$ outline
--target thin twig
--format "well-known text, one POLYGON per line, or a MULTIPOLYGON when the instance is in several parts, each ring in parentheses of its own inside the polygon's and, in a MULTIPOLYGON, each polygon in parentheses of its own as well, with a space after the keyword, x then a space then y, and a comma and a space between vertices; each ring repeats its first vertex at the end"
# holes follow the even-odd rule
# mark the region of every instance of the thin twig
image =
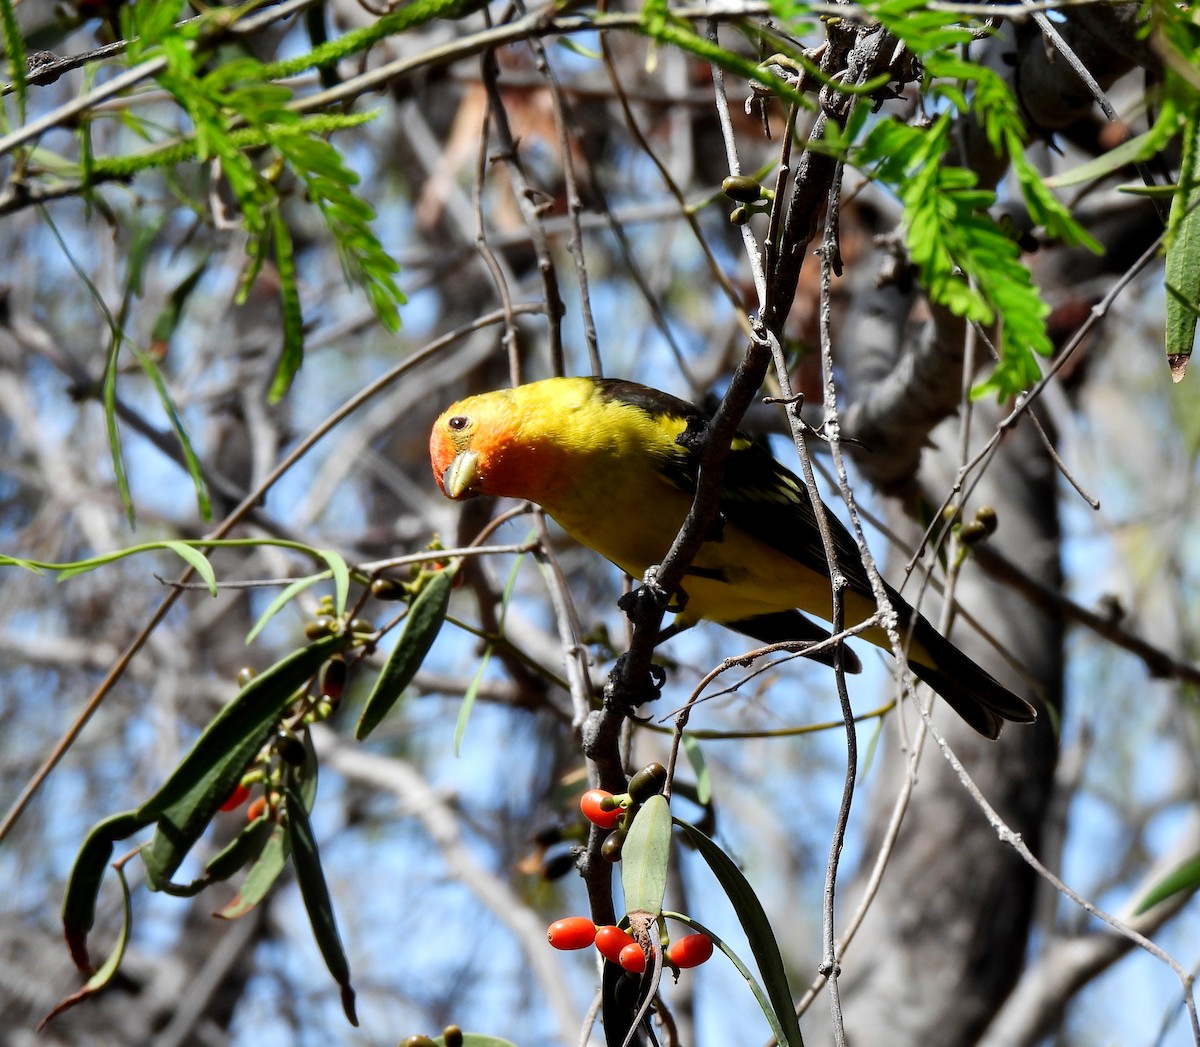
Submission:
POLYGON ((938 731, 927 712, 922 709, 922 715, 928 729, 954 773, 983 813, 1001 841, 1009 845, 1037 874, 1057 891, 1085 912, 1100 920, 1170 968, 1179 978, 1183 992, 1183 1002, 1189 1016, 1194 1043, 1200 1047, 1200 1021, 1194 996, 1194 976, 1168 953, 1152 941, 1117 917, 1099 908, 1070 887, 1032 853, 1021 834, 1011 829, 985 797, 945 739, 938 731))

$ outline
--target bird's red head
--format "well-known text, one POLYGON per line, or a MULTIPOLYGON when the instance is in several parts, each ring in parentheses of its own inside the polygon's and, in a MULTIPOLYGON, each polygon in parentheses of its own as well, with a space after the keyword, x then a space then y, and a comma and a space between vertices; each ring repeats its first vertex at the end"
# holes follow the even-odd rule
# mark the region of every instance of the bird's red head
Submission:
POLYGON ((431 464, 436 481, 445 495, 456 500, 482 494, 523 497, 531 496, 512 475, 525 456, 521 436, 521 413, 512 390, 500 390, 470 397, 455 403, 442 414, 434 425, 430 441, 431 464))
POLYGON ((480 494, 529 499, 552 511, 565 489, 576 483, 599 428, 585 411, 580 411, 594 391, 592 380, 559 378, 471 396, 452 405, 437 419, 430 440, 431 463, 435 479, 445 495, 456 500, 480 494))
POLYGON ((431 464, 436 482, 446 496, 455 499, 469 497, 480 492, 482 478, 479 467, 480 461, 479 452, 472 446, 476 435, 477 424, 471 411, 470 400, 454 404, 440 416, 433 428, 430 439, 431 464))

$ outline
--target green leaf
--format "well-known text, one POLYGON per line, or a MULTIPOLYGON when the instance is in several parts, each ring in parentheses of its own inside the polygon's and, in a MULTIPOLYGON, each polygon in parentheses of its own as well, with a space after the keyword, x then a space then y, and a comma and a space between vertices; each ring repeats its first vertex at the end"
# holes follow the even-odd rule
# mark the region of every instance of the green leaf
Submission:
POLYGON ((252 679, 212 721, 164 785, 137 812, 137 817, 157 821, 156 835, 142 855, 151 889, 161 889, 205 830, 210 821, 270 737, 285 709, 295 700, 296 693, 330 657, 348 645, 350 638, 332 635, 299 650, 252 679))
POLYGON ((130 890, 122 866, 117 865, 116 870, 123 894, 123 916, 121 928, 113 947, 105 961, 88 979, 83 987, 62 1000, 42 1019, 37 1028, 38 1033, 54 1018, 61 1013, 104 989, 112 982, 118 971, 127 947, 132 921, 132 911, 130 890))
POLYGON ((218 588, 214 569, 205 555, 199 550, 181 541, 168 540, 164 543, 165 547, 173 551, 192 567, 208 587, 212 597, 218 596, 218 588))
POLYGON ((1183 149, 1179 177, 1179 189, 1172 201, 1166 240, 1166 353, 1173 380, 1182 381, 1193 350, 1197 324, 1197 306, 1200 302, 1200 105, 1189 114, 1183 136, 1183 149))
POLYGON ((339 935, 314 836, 309 823, 303 799, 290 781, 285 789, 286 807, 286 823, 298 885, 308 913, 316 942, 328 969, 340 988, 343 1008, 349 1023, 358 1026, 355 1010, 355 994, 350 982, 349 966, 339 935))
POLYGON ((453 741, 453 751, 455 756, 459 757, 461 745, 470 716, 484 678, 486 670, 494 651, 493 645, 489 643, 486 647, 470 683, 463 696, 458 713, 453 741))
POLYGON ((277 208, 272 210, 271 219, 277 274, 279 279, 283 334, 283 345, 279 361, 268 392, 268 401, 273 404, 279 402, 286 394, 303 362, 304 352, 303 318, 298 286, 293 242, 285 221, 277 208))
POLYGON ((43 568, 35 561, 0 554, 0 566, 14 566, 23 568, 37 574, 43 574, 43 568))
POLYGON ((151 336, 152 342, 166 344, 176 331, 186 309, 187 304, 207 269, 210 259, 205 256, 175 288, 155 320, 151 336))
POLYGON ((331 577, 331 572, 322 572, 317 574, 298 579, 290 583, 275 597, 271 601, 247 634, 245 642, 248 647, 275 615, 297 595, 318 582, 323 581, 331 577))
POLYGON ((1162 149, 1178 129, 1177 115, 1172 107, 1168 113, 1164 113, 1150 130, 1133 137, 1096 157, 1066 171, 1045 179, 1043 184, 1052 189, 1064 188, 1104 178, 1130 165, 1150 159, 1162 149))
POLYGON ((347 604, 350 581, 350 573, 349 568, 344 558, 334 550, 323 549, 317 551, 323 560, 329 565, 335 585, 335 607, 336 615, 340 617, 345 614, 347 604))
POLYGON ((696 776, 696 793, 697 801, 702 805, 707 806, 711 799, 711 780, 700 743, 694 736, 684 733, 682 741, 685 754, 696 776))
POLYGON ((14 10, 13 0, 0 0, 0 25, 3 29, 5 54, 9 62, 9 67, 13 80, 13 91, 16 99, 17 123, 24 123, 25 119, 27 92, 27 58, 24 38, 14 10))
POLYGON ((124 341, 124 333, 109 309, 105 300, 87 273, 72 254, 55 223, 46 209, 39 205, 38 214, 45 223, 67 260, 88 290, 93 301, 105 319, 109 332, 109 338, 102 379, 101 400, 104 410, 110 453, 119 495, 129 526, 134 527, 136 523, 134 508, 124 461, 116 415, 116 383, 118 356, 124 341))
POLYGON ((225 906, 213 914, 217 918, 229 920, 240 918, 261 902, 284 870, 290 851, 288 844, 288 835, 283 825, 272 822, 265 814, 252 825, 269 828, 269 835, 258 857, 249 871, 238 895, 225 906))
POLYGON ((737 866, 716 843, 698 829, 676 818, 675 823, 683 830, 710 867, 732 905, 745 932, 771 1006, 771 1011, 767 1015, 780 1045, 802 1045, 802 1039, 784 964, 769 920, 753 889, 737 866))
POLYGON ((710 929, 687 915, 674 912, 663 912, 667 918, 686 924, 696 932, 708 936, 716 947, 728 958, 744 979, 767 1019, 776 1040, 779 1044, 787 1043, 786 1035, 775 1018, 770 1002, 758 981, 750 970, 733 949, 723 939, 710 929))
POLYGON ((211 501, 200 461, 160 370, 152 356, 131 342, 131 347, 143 371, 151 381, 158 395, 162 406, 180 446, 193 487, 196 492, 198 509, 202 518, 207 521, 212 519, 211 501))
POLYGON ((89 831, 80 847, 68 878, 63 905, 62 916, 65 938, 76 966, 81 970, 91 971, 86 945, 86 938, 94 924, 96 900, 102 880, 116 842, 127 838, 150 823, 150 819, 141 818, 136 811, 128 810, 110 816, 95 824, 89 831))
POLYGON ((637 812, 621 850, 621 876, 626 912, 643 911, 656 916, 660 913, 665 893, 671 841, 671 817, 669 804, 662 795, 655 795, 645 802, 637 812))
POLYGON ((1193 892, 1200 887, 1200 855, 1196 855, 1186 861, 1176 869, 1167 875, 1151 888, 1138 903, 1135 914, 1140 915, 1161 902, 1181 892, 1193 892))
POLYGON ((455 566, 431 574, 413 601, 399 638, 368 697, 355 730, 355 738, 360 741, 366 738, 384 718, 409 684, 427 655, 444 621, 449 601, 455 566))
POLYGON ((163 883, 160 889, 167 894, 180 897, 192 897, 213 884, 227 879, 249 864, 257 861, 263 852, 271 833, 272 823, 264 816, 246 824, 235 838, 207 862, 204 874, 187 884, 163 883))

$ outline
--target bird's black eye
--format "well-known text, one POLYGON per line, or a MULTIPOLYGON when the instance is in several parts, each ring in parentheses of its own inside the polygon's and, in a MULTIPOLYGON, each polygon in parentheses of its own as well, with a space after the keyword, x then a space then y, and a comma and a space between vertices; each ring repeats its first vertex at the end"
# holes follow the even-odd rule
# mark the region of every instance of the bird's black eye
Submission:
POLYGON ((447 424, 451 430, 461 430, 467 427, 469 420, 466 416, 458 415, 448 419, 447 424))

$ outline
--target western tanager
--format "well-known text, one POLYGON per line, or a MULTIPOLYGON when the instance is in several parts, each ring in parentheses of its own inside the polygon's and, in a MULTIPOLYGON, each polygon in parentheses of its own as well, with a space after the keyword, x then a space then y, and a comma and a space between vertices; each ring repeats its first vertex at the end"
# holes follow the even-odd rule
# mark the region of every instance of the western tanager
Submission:
MULTIPOLYGON (((466 398, 442 413, 431 434, 431 459, 435 479, 446 496, 457 499, 483 494, 527 499, 540 505, 567 533, 638 579, 665 556, 692 503, 698 468, 698 439, 709 418, 700 408, 662 392, 627 381, 580 377, 551 379, 466 398)), ((740 434, 734 440, 725 471, 718 536, 702 545, 685 577, 677 626, 707 618, 769 643, 820 638, 829 634, 799 614, 797 607, 829 620, 832 613, 830 573, 805 484, 761 447, 740 434)), ((909 666, 974 728, 989 738, 997 737, 1003 721, 1033 722, 1035 709, 986 673, 889 587, 888 594, 908 643, 909 666)), ((839 563, 849 585, 844 594, 844 619, 849 627, 876 613, 877 603, 855 541, 835 517, 829 516, 839 563)), ((871 628, 862 637, 890 651, 891 645, 882 628, 871 628)))

